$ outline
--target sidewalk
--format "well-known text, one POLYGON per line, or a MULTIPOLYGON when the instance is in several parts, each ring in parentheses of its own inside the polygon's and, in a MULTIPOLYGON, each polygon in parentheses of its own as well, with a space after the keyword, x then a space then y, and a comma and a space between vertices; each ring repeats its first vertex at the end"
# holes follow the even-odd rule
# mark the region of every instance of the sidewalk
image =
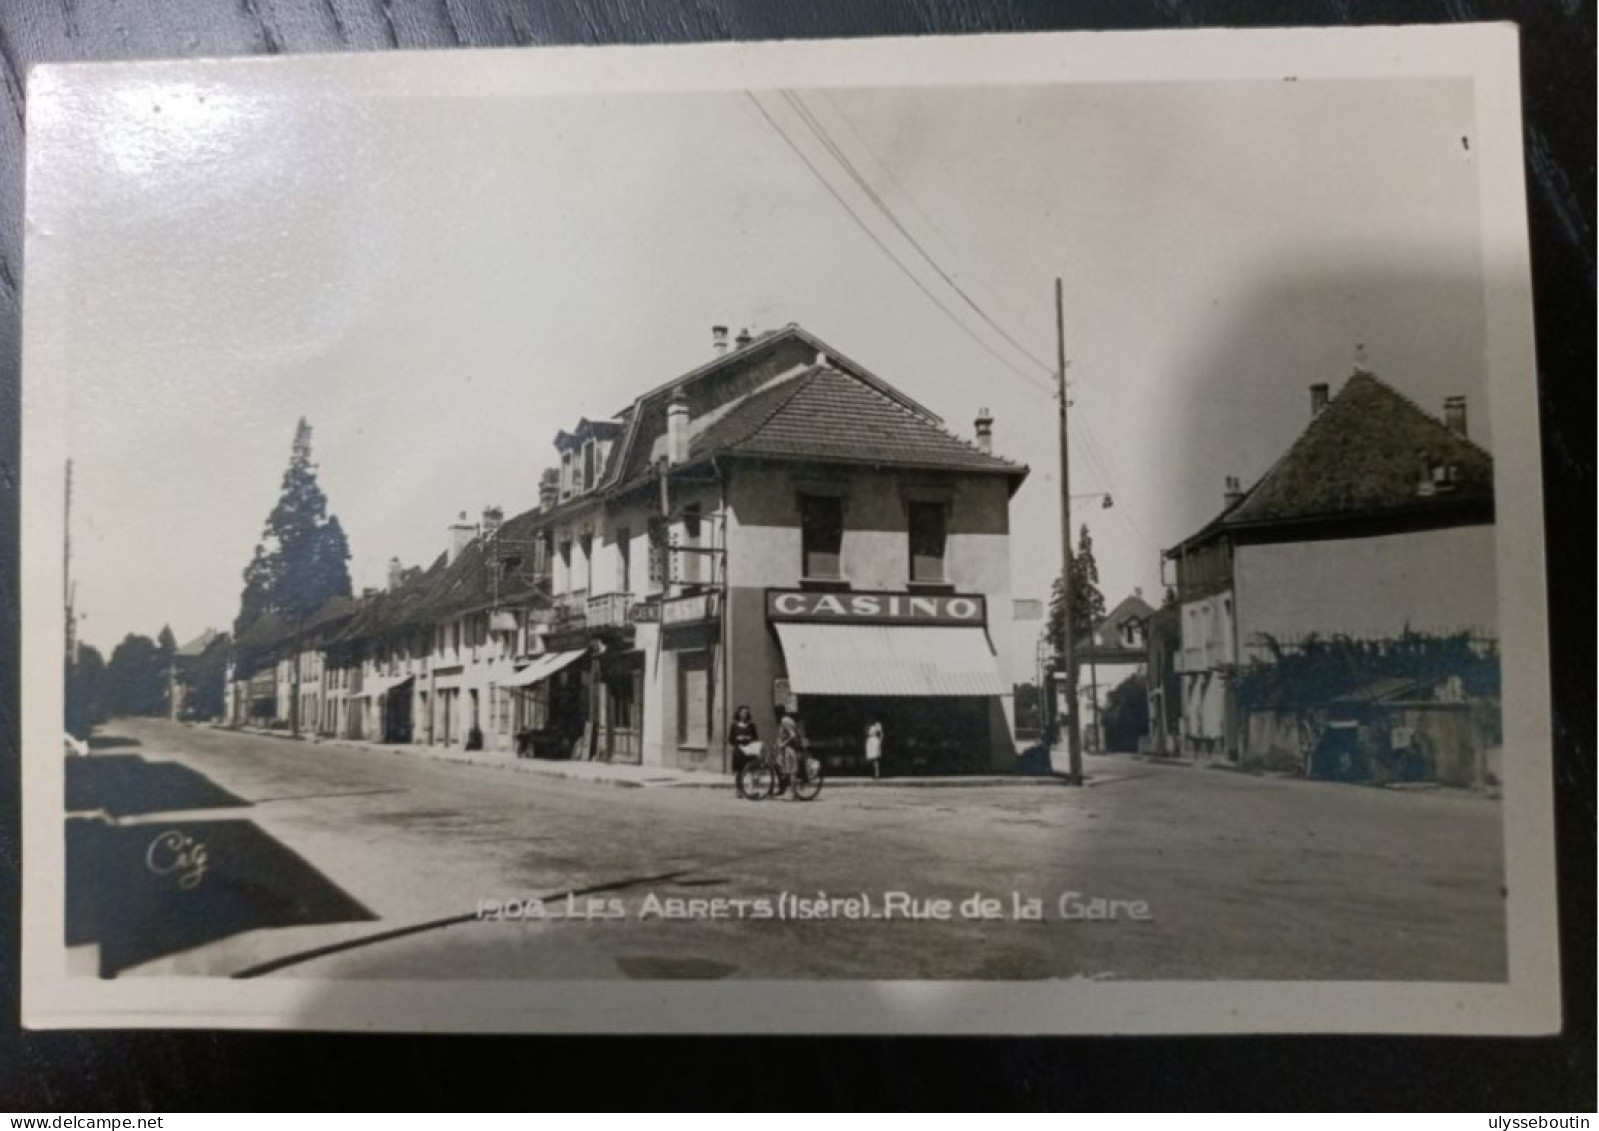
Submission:
MULTIPOLYGON (((622 788, 676 788, 730 790, 734 787, 731 775, 718 772, 590 761, 563 761, 523 758, 508 753, 412 744, 381 744, 349 739, 309 737, 296 740, 285 732, 252 727, 225 728, 248 734, 385 755, 418 758, 447 763, 476 766, 622 788)), ((828 777, 825 788, 941 787, 1058 786, 1067 784, 1064 776, 977 775, 967 776, 890 777, 880 781, 865 777, 828 777)))

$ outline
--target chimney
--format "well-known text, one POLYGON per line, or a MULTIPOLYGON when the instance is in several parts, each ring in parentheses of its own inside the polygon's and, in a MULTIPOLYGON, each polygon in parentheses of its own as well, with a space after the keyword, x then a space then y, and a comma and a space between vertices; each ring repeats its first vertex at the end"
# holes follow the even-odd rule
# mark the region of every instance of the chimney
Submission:
POLYGON ((481 529, 485 536, 492 535, 498 531, 503 521, 503 508, 496 506, 485 506, 482 512, 481 529))
POLYGON ((987 407, 979 408, 979 412, 974 422, 974 428, 977 446, 985 453, 992 454, 992 441, 993 419, 987 407))
POLYGON ((1239 479, 1235 476, 1226 476, 1224 480, 1224 506, 1229 509, 1238 503, 1243 496, 1239 479))
POLYGON ((720 325, 712 326, 713 350, 719 356, 725 354, 728 347, 728 327, 720 325))
POLYGON ((735 343, 736 348, 742 349, 750 345, 753 340, 752 334, 748 328, 742 328, 736 338, 735 343))
POLYGON ((689 406, 686 399, 679 393, 673 396, 667 407, 667 457, 669 465, 681 464, 687 457, 688 443, 689 406))
POLYGON ((558 468, 546 468, 541 472, 538 491, 539 509, 544 510, 549 510, 557 504, 559 497, 559 481, 560 473, 558 468))
POLYGON ((1454 395, 1446 398, 1444 402, 1444 422, 1449 431, 1464 439, 1468 437, 1467 412, 1467 398, 1463 395, 1454 395))
POLYGON ((397 589, 402 582, 404 570, 400 559, 396 555, 389 560, 387 574, 387 583, 390 590, 397 589))
POLYGON ((1317 417, 1327 407, 1329 400, 1329 385, 1325 383, 1317 383, 1310 386, 1311 405, 1313 418, 1317 417))
POLYGON ((453 563, 464 549, 472 540, 476 533, 476 528, 468 522, 466 512, 462 510, 459 514, 458 520, 448 528, 450 539, 448 558, 448 562, 453 563))

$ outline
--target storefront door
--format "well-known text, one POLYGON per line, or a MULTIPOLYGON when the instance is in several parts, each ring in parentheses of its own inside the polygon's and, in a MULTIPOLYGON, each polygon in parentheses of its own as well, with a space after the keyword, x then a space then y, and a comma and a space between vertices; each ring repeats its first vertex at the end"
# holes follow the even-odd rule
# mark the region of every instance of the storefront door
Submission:
POLYGON ((678 691, 677 702, 678 746, 704 750, 710 743, 711 687, 709 653, 705 651, 686 651, 679 653, 677 661, 678 691))
POLYGON ((642 759, 643 662, 641 658, 608 667, 603 673, 605 700, 605 755, 608 760, 637 764, 642 759))

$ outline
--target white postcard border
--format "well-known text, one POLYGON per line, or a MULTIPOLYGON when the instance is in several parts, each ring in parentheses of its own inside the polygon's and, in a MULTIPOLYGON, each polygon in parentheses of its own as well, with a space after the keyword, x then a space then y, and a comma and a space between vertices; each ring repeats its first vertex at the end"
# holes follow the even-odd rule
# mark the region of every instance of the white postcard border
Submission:
POLYGON ((29 201, 24 327, 22 548, 23 738, 23 1021, 29 1028, 211 1027, 494 1032, 1115 1033, 1337 1032, 1542 1034, 1560 1025, 1554 863, 1552 765, 1541 480, 1515 28, 1509 24, 1453 27, 1005 35, 946 38, 414 53, 163 63, 73 64, 37 68, 30 77, 30 130, 41 128, 79 65, 182 72, 248 84, 253 69, 295 74, 298 94, 356 75, 373 95, 471 97, 548 93, 1025 83, 1109 83, 1462 77, 1473 81, 1476 97, 1489 386, 1494 438, 1505 749, 1525 752, 1503 768, 1509 979, 1504 985, 1430 983, 1118 982, 471 982, 135 978, 112 981, 70 975, 60 933, 64 917, 62 809, 62 468, 71 355, 70 262, 46 253, 48 203, 29 201))

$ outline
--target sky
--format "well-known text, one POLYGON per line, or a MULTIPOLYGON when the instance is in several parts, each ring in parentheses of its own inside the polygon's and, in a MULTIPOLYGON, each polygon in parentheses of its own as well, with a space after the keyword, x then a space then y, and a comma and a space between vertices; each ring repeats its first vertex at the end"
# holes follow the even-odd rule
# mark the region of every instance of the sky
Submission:
POLYGON ((233 622, 244 569, 277 495, 298 417, 311 421, 320 482, 351 543, 354 587, 383 585, 389 557, 425 564, 441 552, 457 513, 531 507, 558 428, 621 411, 638 394, 710 359, 712 324, 759 331, 797 322, 969 434, 980 407, 993 412, 995 449, 1032 469, 1011 505, 1013 592, 1042 599, 1061 564, 1053 280, 1064 281, 1064 341, 1071 379, 1073 522, 1089 525, 1108 603, 1139 590, 1157 604, 1165 581, 1159 555, 1218 513, 1225 475, 1253 482, 1308 423, 1310 384, 1340 386, 1358 360, 1433 414, 1451 393, 1469 397, 1472 436, 1488 447, 1481 252, 1470 83, 1446 79, 827 90, 554 97, 369 98, 333 83, 296 95, 244 96, 221 76, 173 83, 156 71, 95 101, 69 145, 41 155, 59 192, 51 247, 72 262, 69 451, 75 462, 73 565, 82 638, 106 651, 125 634, 171 627, 181 641, 233 622), (802 106, 886 207, 885 215, 799 115, 802 106))

